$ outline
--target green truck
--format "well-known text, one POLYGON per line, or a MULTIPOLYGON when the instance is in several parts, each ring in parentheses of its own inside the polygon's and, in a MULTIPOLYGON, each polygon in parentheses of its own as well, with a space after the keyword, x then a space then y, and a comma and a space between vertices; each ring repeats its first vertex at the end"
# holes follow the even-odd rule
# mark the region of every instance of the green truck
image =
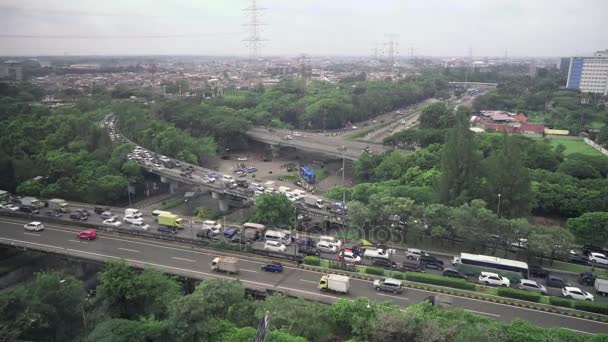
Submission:
POLYGON ((174 214, 168 213, 163 213, 158 216, 158 224, 164 226, 173 228, 182 229, 184 228, 183 223, 183 219, 178 216, 174 214))

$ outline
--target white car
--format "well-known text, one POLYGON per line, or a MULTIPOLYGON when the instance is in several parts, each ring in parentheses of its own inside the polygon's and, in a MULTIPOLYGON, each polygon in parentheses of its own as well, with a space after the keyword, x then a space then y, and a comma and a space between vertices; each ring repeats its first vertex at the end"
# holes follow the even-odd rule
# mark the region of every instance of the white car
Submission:
POLYGON ((277 190, 271 187, 267 188, 263 191, 268 194, 276 193, 277 191, 277 190))
POLYGON ((230 183, 234 181, 234 178, 232 176, 228 175, 223 175, 222 177, 222 181, 228 183, 230 183))
POLYGON ((331 253, 336 253, 338 249, 338 247, 334 244, 330 242, 321 240, 317 243, 316 247, 320 252, 331 253))
POLYGON ((390 255, 394 254, 396 250, 392 249, 385 250, 383 249, 365 249, 364 256, 364 257, 369 258, 380 258, 389 259, 390 255))
POLYGON ((103 221, 103 224, 109 226, 115 227, 119 227, 122 223, 114 218, 110 218, 103 221))
POLYGON ((6 209, 13 211, 17 211, 19 210, 19 206, 10 204, 8 205, 6 205, 5 208, 6 209))
POLYGON ((486 285, 502 286, 509 287, 510 283, 509 279, 506 278, 499 275, 495 273, 485 272, 481 272, 480 276, 479 277, 479 282, 486 285))
POLYGON ((128 216, 124 216, 123 221, 127 223, 133 224, 137 222, 143 222, 143 218, 142 217, 138 217, 130 215, 126 215, 128 216))
POLYGON ((268 240, 270 241, 266 241, 264 245, 264 250, 270 251, 273 252, 285 252, 287 247, 283 244, 277 241, 268 240))
POLYGON ((264 192, 265 190, 265 188, 259 184, 257 183, 251 183, 249 187, 255 191, 264 192))
POLYGON ((608 259, 604 254, 595 252, 591 252, 588 257, 590 262, 606 265, 608 265, 608 259))
POLYGON ((588 292, 587 292, 576 287, 564 287, 562 290, 562 295, 567 298, 581 300, 594 301, 594 296, 588 292))
POLYGON ((44 225, 40 222, 38 221, 34 221, 24 225, 24 228, 29 231, 41 231, 44 229, 44 225))
POLYGON ((149 230, 150 226, 142 221, 137 221, 131 224, 132 226, 146 231, 149 230))
POLYGON ((296 131, 292 132, 292 136, 301 137, 302 135, 302 133, 298 132, 294 132, 296 131))
POLYGON ((418 259, 422 256, 428 255, 427 253, 419 249, 412 248, 408 248, 406 251, 406 257, 411 260, 418 259))
POLYGON ((216 221, 211 220, 207 220, 202 223, 202 229, 205 230, 209 230, 215 235, 221 233, 222 229, 222 225, 216 221))
POLYGON ((338 257, 338 261, 343 261, 347 263, 356 264, 360 264, 361 262, 361 257, 353 254, 352 250, 343 250, 338 257))

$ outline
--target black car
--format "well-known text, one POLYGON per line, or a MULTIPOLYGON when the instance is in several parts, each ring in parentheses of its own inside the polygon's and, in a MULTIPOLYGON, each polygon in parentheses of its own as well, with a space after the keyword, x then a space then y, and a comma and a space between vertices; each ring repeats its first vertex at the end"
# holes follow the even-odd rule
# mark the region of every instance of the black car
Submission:
POLYGON ((84 209, 80 208, 82 209, 77 209, 74 211, 79 212, 87 216, 90 216, 90 212, 86 209, 84 209))
POLYGON ((45 215, 55 217, 60 217, 62 216, 62 212, 57 210, 45 210, 44 213, 45 215))
POLYGON ((580 273, 578 279, 577 279, 579 284, 584 285, 590 286, 594 286, 596 278, 598 278, 591 272, 582 272, 584 273, 580 273))
POLYGON ((309 247, 315 247, 317 242, 314 239, 310 238, 302 238, 297 240, 297 244, 300 246, 309 247))
POLYGON ((298 246, 298 253, 303 254, 309 256, 319 256, 320 254, 320 252, 315 247, 307 246, 309 247, 303 246, 298 246))
POLYGON ((69 217, 71 218, 69 219, 73 219, 85 221, 88 219, 88 216, 85 214, 79 211, 73 211, 75 212, 70 213, 69 217))
POLYGON ((568 257, 568 262, 576 264, 584 265, 588 265, 590 264, 588 259, 584 257, 574 254, 570 254, 568 257))
POLYGON ((455 269, 451 269, 450 268, 443 270, 442 275, 446 277, 449 277, 463 279, 467 280, 467 276, 455 269))
POLYGON ((397 268, 397 264, 396 263, 384 258, 372 258, 372 265, 382 267, 386 269, 397 268))
POLYGON ((161 226, 162 227, 158 227, 158 232, 162 234, 168 234, 172 235, 177 234, 177 230, 175 229, 174 228, 161 226))
POLYGON ((426 267, 428 268, 432 268, 440 270, 444 270, 444 262, 431 255, 423 255, 419 257, 419 261, 426 267))
POLYGON ((549 271, 548 271, 544 269, 540 266, 536 265, 530 265, 529 268, 529 274, 532 276, 536 277, 545 278, 549 275, 549 271))
POLYGON ((19 207, 19 211, 27 213, 36 214, 40 213, 39 212, 39 210, 34 207, 26 205, 23 205, 19 207))
POLYGON ((546 286, 549 287, 564 288, 562 287, 570 286, 570 283, 569 283, 561 278, 554 276, 549 275, 546 280, 546 286))
POLYGON ((398 265, 397 269, 401 271, 406 271, 421 272, 425 273, 425 265, 416 259, 415 261, 406 261, 398 265))
POLYGON ((95 206, 94 208, 94 212, 98 214, 100 214, 106 211, 110 211, 110 208, 101 206, 95 206))

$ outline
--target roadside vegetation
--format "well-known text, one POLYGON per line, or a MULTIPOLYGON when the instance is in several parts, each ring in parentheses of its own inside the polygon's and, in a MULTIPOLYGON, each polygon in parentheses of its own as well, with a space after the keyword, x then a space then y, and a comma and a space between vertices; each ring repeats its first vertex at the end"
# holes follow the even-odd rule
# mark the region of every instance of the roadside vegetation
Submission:
POLYGON ((277 294, 262 300, 253 300, 237 281, 206 280, 195 286, 189 282, 182 284, 174 277, 149 269, 138 271, 132 270, 123 262, 110 262, 100 274, 95 296, 87 296, 80 281, 70 276, 52 272, 38 274, 35 281, 26 287, 19 287, 0 293, 0 333, 8 340, 83 341, 212 341, 239 342, 253 339, 260 321, 266 312, 270 314, 269 327, 265 340, 286 342, 358 340, 373 341, 440 341, 448 336, 451 341, 489 340, 498 341, 511 341, 523 338, 532 341, 601 341, 603 336, 585 336, 563 329, 547 329, 534 326, 520 319, 505 323, 457 309, 439 309, 427 303, 413 304, 402 312, 395 304, 371 302, 364 298, 341 300, 332 305, 292 298, 277 294))

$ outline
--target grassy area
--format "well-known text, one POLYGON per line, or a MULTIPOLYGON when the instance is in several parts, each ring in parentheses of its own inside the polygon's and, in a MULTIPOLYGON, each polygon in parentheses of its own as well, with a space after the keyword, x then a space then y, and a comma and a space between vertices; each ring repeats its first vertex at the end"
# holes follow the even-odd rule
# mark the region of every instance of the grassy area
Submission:
POLYGON ((163 210, 168 210, 176 207, 183 203, 183 199, 180 199, 175 198, 164 201, 162 201, 161 204, 160 209, 163 210))
POLYGON ((599 151, 588 145, 582 140, 578 140, 562 139, 557 138, 555 139, 549 139, 549 140, 553 146, 557 146, 560 144, 566 146, 565 155, 576 153, 580 153, 590 155, 603 155, 599 151))
POLYGON ((314 172, 316 176, 316 181, 319 182, 323 180, 329 176, 329 171, 323 168, 318 168, 320 169, 313 169, 314 172))

